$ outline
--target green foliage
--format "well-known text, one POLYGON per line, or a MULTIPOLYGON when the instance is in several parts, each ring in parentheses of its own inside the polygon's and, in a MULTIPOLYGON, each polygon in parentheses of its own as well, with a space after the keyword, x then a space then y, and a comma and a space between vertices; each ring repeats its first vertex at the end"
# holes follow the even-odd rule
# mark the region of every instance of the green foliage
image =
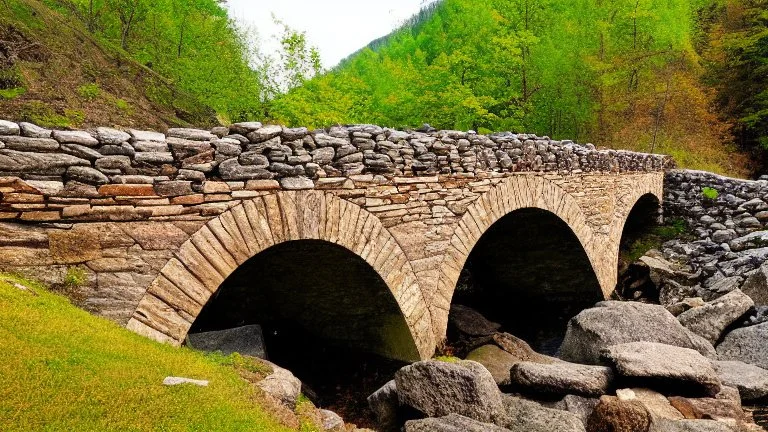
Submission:
POLYGON ((453 356, 435 356, 434 360, 447 363, 455 363, 462 360, 458 358, 453 356))
POLYGON ((702 190, 702 194, 704 198, 710 200, 714 200, 718 198, 719 194, 719 193, 716 189, 709 187, 704 187, 702 190))
POLYGON ((78 94, 82 97, 87 100, 93 100, 99 97, 101 93, 101 89, 97 83, 89 83, 78 87, 78 94))
POLYGON ((683 239, 689 237, 690 229, 685 220, 677 218, 672 218, 665 221, 664 225, 655 226, 648 229, 638 238, 630 244, 626 252, 623 252, 624 260, 628 262, 635 262, 650 250, 660 248, 663 243, 675 239, 683 239))
POLYGON ((0 387, 0 431, 211 431, 215 430, 276 432, 287 430, 261 408, 259 392, 242 378, 235 366, 247 360, 217 358, 186 349, 180 349, 154 342, 125 330, 113 322, 93 316, 71 305, 65 298, 46 291, 41 285, 0 273, 0 334, 3 338, 3 347, 0 351, 0 374, 4 383, 0 387), (170 375, 210 380, 209 387, 184 386, 168 387, 161 385, 163 378, 170 375))
POLYGON ((64 278, 64 285, 68 288, 78 288, 82 286, 87 280, 87 274, 83 268, 74 266, 72 267, 68 267, 64 278))
POLYGON ((24 103, 19 114, 21 120, 33 123, 43 127, 58 128, 73 128, 79 126, 84 121, 85 115, 81 110, 71 109, 67 109, 63 110, 63 115, 56 112, 48 105, 40 101, 31 101, 24 103))
POLYGON ((4 89, 0 89, 0 99, 13 99, 24 94, 26 92, 26 88, 22 87, 13 87, 15 88, 4 89))

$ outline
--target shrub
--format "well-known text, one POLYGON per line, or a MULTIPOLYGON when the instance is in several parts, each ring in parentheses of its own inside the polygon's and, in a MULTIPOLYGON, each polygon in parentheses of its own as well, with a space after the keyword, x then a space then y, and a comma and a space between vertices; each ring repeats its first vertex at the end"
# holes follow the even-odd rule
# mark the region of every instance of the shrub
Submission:
POLYGON ((64 285, 67 290, 76 289, 80 287, 87 282, 87 275, 84 269, 80 267, 69 267, 66 272, 64 279, 64 285))
POLYGON ((89 83, 78 87, 77 91, 80 96, 87 100, 93 100, 97 98, 101 95, 101 89, 97 83, 89 83))
POLYGON ((716 189, 709 187, 704 187, 702 190, 702 195, 703 195, 705 199, 714 200, 718 198, 719 194, 719 193, 716 189))

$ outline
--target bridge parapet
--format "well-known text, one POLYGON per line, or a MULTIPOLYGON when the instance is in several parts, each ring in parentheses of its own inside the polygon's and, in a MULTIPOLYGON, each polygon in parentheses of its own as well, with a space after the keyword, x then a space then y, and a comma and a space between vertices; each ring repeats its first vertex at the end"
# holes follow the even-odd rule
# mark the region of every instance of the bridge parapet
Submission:
POLYGON ((406 132, 369 125, 358 125, 311 131, 306 129, 246 123, 206 130, 170 129, 167 133, 99 128, 89 131, 51 131, 29 124, 0 121, 0 177, 5 177, 1 182, 0 218, 34 221, 79 220, 137 220, 192 215, 213 216, 229 208, 221 202, 252 197, 269 190, 336 189, 353 189, 362 184, 391 185, 409 183, 434 183, 437 177, 449 177, 469 183, 508 173, 556 173, 560 174, 657 172, 673 166, 672 160, 666 156, 609 150, 597 150, 592 146, 523 134, 501 133, 486 136, 470 132, 450 131, 406 132))

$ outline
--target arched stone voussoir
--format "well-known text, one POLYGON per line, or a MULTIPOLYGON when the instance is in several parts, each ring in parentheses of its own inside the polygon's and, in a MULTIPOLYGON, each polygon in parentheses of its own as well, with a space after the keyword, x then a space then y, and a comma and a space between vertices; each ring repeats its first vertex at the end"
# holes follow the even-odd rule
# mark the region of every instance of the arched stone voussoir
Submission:
POLYGON ((565 222, 571 229, 583 248, 599 280, 604 294, 608 288, 604 284, 609 278, 600 275, 606 273, 601 270, 599 247, 595 243, 595 237, 576 199, 555 183, 536 175, 516 175, 507 178, 492 188, 468 207, 467 211, 457 225, 443 258, 439 279, 436 286, 438 293, 434 304, 429 305, 433 316, 432 322, 439 340, 445 337, 450 302, 462 269, 473 249, 482 236, 492 225, 505 216, 517 210, 528 208, 536 208, 550 212, 565 222))
POLYGON ((152 284, 153 290, 144 295, 128 326, 132 330, 153 339, 178 345, 182 342, 200 310, 194 305, 204 306, 225 279, 246 261, 262 251, 284 242, 300 240, 322 240, 341 246, 362 258, 378 273, 389 289, 401 312, 411 334, 413 342, 421 358, 429 358, 434 354, 436 340, 429 308, 411 264, 397 241, 375 216, 359 206, 327 193, 316 191, 278 191, 271 194, 245 201, 210 221, 184 243, 162 270, 158 279, 152 284), (174 296, 184 295, 184 301, 175 301, 174 296))

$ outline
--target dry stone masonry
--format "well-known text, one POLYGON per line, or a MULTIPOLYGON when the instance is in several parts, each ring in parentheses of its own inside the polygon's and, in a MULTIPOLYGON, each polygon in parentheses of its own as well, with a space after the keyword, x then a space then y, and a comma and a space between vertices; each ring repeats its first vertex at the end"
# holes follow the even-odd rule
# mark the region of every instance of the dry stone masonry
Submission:
POLYGON ((665 156, 607 150, 523 134, 501 133, 488 136, 462 131, 404 132, 370 125, 340 126, 322 130, 244 123, 207 130, 171 129, 164 133, 103 128, 87 131, 50 131, 31 124, 0 121, 0 268, 24 272, 55 285, 66 286, 75 268, 84 273, 78 292, 87 308, 155 339, 181 344, 197 315, 225 278, 251 257, 275 245, 292 240, 321 240, 342 246, 365 260, 384 280, 396 300, 415 345, 415 357, 428 358, 445 333, 452 294, 467 256, 484 232, 500 218, 521 208, 538 208, 552 213, 568 224, 586 253, 606 297, 616 285, 618 247, 626 218, 641 196, 662 197, 663 172, 674 164, 665 156))

